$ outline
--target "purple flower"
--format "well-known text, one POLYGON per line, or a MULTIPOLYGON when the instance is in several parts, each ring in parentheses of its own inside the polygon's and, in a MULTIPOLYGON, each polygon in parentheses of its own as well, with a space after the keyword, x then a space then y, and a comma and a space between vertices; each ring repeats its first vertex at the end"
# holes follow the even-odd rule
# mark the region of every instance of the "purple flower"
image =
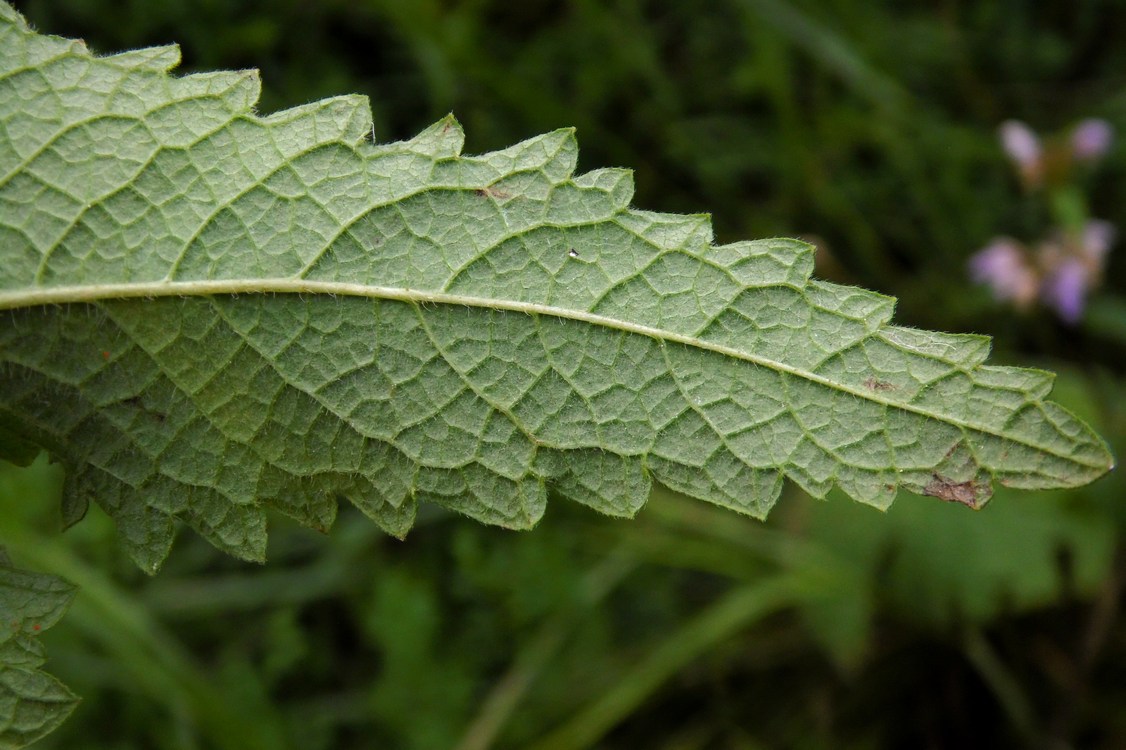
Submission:
POLYGON ((1094 161, 1104 156, 1109 149, 1113 139, 1113 128, 1106 120, 1095 118, 1084 119, 1072 130, 1071 139, 1072 150, 1075 158, 1081 161, 1094 161))
POLYGON ((1039 252, 1040 265, 1045 271, 1039 294, 1044 304, 1056 310, 1062 320, 1070 324, 1078 322, 1082 315, 1088 294, 1100 281, 1107 256, 1115 237, 1116 229, 1109 221, 1092 220, 1087 222, 1079 234, 1070 238, 1061 236, 1043 244, 1039 252))
POLYGON ((1010 302, 1018 308, 1027 309, 1037 300, 1054 310, 1067 323, 1077 323, 1082 316, 1088 294, 1101 283, 1107 256, 1116 237, 1116 228, 1107 221, 1091 220, 1077 228, 1074 216, 1087 210, 1082 196, 1075 199, 1069 183, 1073 167, 1083 162, 1093 162, 1108 153, 1114 138, 1113 128, 1105 119, 1087 118, 1076 125, 1065 135, 1054 136, 1044 143, 1028 125, 1017 120, 1007 120, 1000 125, 998 134, 1005 153, 1019 171, 1025 189, 1051 188, 1053 199, 1067 197, 1067 202, 1054 201, 1055 212, 1067 228, 1057 230, 1038 244, 1034 253, 1023 245, 1009 238, 997 238, 970 258, 968 268, 972 281, 989 285, 996 300, 1010 302))
POLYGON ((1055 309, 1064 322, 1071 324, 1077 323, 1081 317, 1085 305, 1086 297, 1090 281, 1088 269, 1079 258, 1069 257, 1060 262, 1045 280, 1041 293, 1044 303, 1055 309))
POLYGON ((1015 120, 1007 120, 999 127, 999 135, 1003 149, 1018 168, 1023 178, 1029 186, 1038 184, 1043 170, 1043 153, 1040 141, 1037 135, 1025 123, 1015 120))
POLYGON ((987 284, 991 287, 994 298, 1000 301, 1010 300, 1022 308, 1034 300, 1037 294, 1038 284, 1037 274, 1029 264, 1027 254, 1020 244, 1008 238, 997 238, 969 259, 969 270, 971 278, 974 282, 987 284))

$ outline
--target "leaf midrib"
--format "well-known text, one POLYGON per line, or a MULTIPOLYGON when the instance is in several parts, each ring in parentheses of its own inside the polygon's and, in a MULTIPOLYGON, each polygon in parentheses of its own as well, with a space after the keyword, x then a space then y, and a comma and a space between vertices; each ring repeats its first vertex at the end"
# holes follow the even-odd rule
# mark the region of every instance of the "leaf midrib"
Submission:
POLYGON ((985 428, 945 414, 887 398, 876 392, 859 389, 773 359, 692 336, 580 310, 529 302, 438 292, 400 287, 386 287, 357 283, 286 278, 140 282, 132 283, 53 286, 0 293, 0 311, 47 306, 131 299, 179 298, 247 294, 306 294, 355 297, 411 303, 458 306, 566 319, 643 336, 663 342, 671 342, 741 360, 798 378, 823 387, 891 408, 943 422, 965 430, 1009 441, 1095 469, 1109 469, 1100 463, 1089 463, 1011 434, 985 428))

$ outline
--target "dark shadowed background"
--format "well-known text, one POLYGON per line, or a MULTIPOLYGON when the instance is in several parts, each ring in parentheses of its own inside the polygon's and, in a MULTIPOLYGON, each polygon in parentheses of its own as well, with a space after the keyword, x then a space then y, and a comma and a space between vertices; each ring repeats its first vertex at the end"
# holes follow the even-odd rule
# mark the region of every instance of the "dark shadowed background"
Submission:
MULTIPOLYGON (((836 496, 815 502, 790 486, 766 525, 660 491, 634 522, 614 521, 559 501, 532 533, 506 532, 429 508, 405 543, 388 539, 348 507, 327 538, 275 518, 267 566, 238 563, 185 532, 159 576, 147 579, 124 558, 108 519, 96 512, 63 536, 57 532, 58 474, 42 460, 28 470, 0 466, 0 538, 18 564, 67 577, 83 588, 70 614, 45 636, 50 670, 85 698, 69 722, 37 747, 94 749, 321 748, 811 748, 1126 747, 1126 626, 1121 611, 1126 570, 1126 499, 1120 474, 1068 493, 998 493, 981 513, 904 493, 886 515, 836 496)), ((378 141, 405 139, 451 111, 465 126, 469 153, 496 149, 554 128, 577 126, 582 170, 621 165, 636 170, 636 207, 712 215, 719 242, 786 234, 817 243, 819 276, 900 297, 897 322, 923 328, 992 334, 995 362, 1057 370, 1056 399, 1091 422, 1121 457, 1126 446, 1126 240, 1106 256, 1101 287, 1091 275, 1082 316, 1071 325, 1040 303, 1019 311, 970 280, 966 263, 996 236, 1009 235, 1033 248, 1073 211, 1126 227, 1126 5, 1110 1, 897 3, 890 0, 714 0, 710 2, 426 0, 16 0, 15 5, 42 32, 82 38, 98 53, 179 42, 184 72, 255 67, 263 73, 262 113, 353 91, 370 96, 378 141), (1085 118, 1103 118, 1120 136, 1098 162, 1077 167, 1055 191, 1023 185, 998 139, 998 125, 1013 118, 1060 142, 1085 118)))

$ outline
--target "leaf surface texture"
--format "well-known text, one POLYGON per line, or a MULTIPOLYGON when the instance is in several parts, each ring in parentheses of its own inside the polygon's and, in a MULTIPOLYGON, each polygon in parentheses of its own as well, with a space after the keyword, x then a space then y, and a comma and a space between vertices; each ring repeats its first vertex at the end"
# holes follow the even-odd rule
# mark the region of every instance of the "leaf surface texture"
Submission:
POLYGON ((574 133, 561 130, 483 156, 463 156, 461 127, 448 117, 405 143, 373 144, 366 98, 343 96, 263 117, 253 112, 260 84, 253 70, 171 77, 179 50, 167 46, 96 58, 79 42, 34 34, 7 4, 0 8, 0 454, 22 459, 41 446, 68 465, 65 518, 76 521, 92 499, 113 516, 134 559, 151 571, 167 556, 177 518, 241 558, 263 558, 267 506, 324 529, 332 523, 338 497, 347 497, 390 534, 405 534, 419 502, 434 502, 488 523, 527 528, 542 516, 549 490, 612 515, 631 516, 646 500, 652 482, 761 518, 769 512, 786 477, 818 497, 835 485, 859 501, 886 508, 900 488, 978 507, 989 498, 993 481, 1019 488, 1068 487, 1090 482, 1113 463, 1104 443, 1085 425, 1046 398, 1053 377, 1047 372, 986 365, 987 338, 917 331, 890 324, 894 299, 812 279, 812 248, 788 238, 716 246, 708 217, 651 213, 631 208, 632 174, 615 168, 577 175, 574 133))
POLYGON ((44 650, 37 638, 41 632, 55 623, 65 611, 74 595, 73 587, 54 576, 32 573, 13 567, 4 551, 0 549, 0 685, 0 748, 22 748, 51 732, 67 717, 79 700, 55 678, 39 669, 45 661, 44 650))

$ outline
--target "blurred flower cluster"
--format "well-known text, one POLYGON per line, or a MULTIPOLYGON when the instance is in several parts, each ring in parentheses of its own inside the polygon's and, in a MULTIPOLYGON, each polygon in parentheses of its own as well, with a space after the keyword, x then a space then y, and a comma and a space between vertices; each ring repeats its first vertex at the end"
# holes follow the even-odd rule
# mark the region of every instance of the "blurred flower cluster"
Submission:
POLYGON ((1107 221, 1088 219, 1084 195, 1074 186, 1073 175, 1076 169, 1096 163, 1108 152, 1113 140, 1113 129, 1104 119, 1088 119, 1079 123, 1064 137, 1044 142, 1024 123, 1011 120, 1002 124, 999 131, 1002 146, 1015 167, 1026 192, 1046 192, 1056 227, 1033 248, 1009 237, 997 237, 969 260, 969 272, 973 281, 989 285, 995 298, 1025 311, 1038 302, 1053 309, 1063 321, 1073 325, 1081 319, 1088 293, 1100 284, 1108 253, 1114 241, 1116 228, 1107 221))

